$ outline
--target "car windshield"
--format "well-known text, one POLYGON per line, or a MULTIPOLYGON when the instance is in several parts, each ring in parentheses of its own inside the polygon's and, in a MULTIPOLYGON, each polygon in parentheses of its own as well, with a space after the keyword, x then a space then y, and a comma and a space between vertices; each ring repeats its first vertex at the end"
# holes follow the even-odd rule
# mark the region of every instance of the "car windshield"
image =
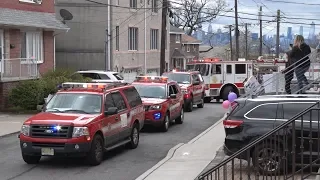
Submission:
POLYGON ((102 97, 101 95, 92 94, 76 93, 57 93, 56 95, 52 97, 52 98, 46 106, 46 112, 51 112, 68 113, 89 114, 97 114, 101 113, 102 97))
POLYGON ((145 98, 158 98, 162 99, 166 98, 166 90, 165 85, 158 85, 144 84, 146 85, 138 84, 134 84, 135 87, 140 95, 140 97, 145 98))
POLYGON ((179 84, 190 84, 190 79, 191 79, 189 74, 172 73, 171 73, 168 73, 163 76, 169 77, 167 78, 172 81, 176 81, 179 84))
POLYGON ((116 80, 123 80, 124 79, 120 74, 116 73, 112 74, 118 79, 116 80))

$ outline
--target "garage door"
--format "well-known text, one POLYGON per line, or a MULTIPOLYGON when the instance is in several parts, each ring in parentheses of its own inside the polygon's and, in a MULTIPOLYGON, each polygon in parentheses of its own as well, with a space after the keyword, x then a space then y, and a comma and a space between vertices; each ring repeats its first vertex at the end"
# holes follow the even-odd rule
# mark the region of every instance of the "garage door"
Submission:
POLYGON ((157 70, 148 70, 147 73, 147 75, 152 76, 158 76, 158 74, 157 70))
POLYGON ((122 75, 125 81, 130 83, 134 81, 137 75, 137 70, 125 70, 123 74, 122 72, 122 75))

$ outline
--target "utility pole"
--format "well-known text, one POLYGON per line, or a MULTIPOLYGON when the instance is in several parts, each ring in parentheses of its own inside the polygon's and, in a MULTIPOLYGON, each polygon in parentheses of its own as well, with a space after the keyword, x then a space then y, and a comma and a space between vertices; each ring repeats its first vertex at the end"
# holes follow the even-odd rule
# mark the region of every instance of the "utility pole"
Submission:
POLYGON ((280 46, 279 48, 280 44, 280 10, 277 10, 277 33, 276 37, 277 35, 276 42, 276 58, 279 58, 280 50, 280 46))
MULTIPOLYGON (((144 74, 147 75, 147 12, 146 8, 144 10, 144 74)), ((145 7, 147 7, 146 0, 144 2, 144 7, 145 7)))
POLYGON ((234 60, 238 61, 239 57, 239 35, 238 20, 238 5, 237 1, 239 0, 235 0, 235 27, 236 43, 236 59, 234 60))
MULTIPOLYGON (((110 71, 111 69, 111 46, 112 42, 111 33, 111 18, 112 20, 111 16, 112 12, 111 14, 111 6, 109 5, 107 8, 108 15, 107 20, 106 38, 105 51, 106 51, 105 54, 105 64, 106 62, 105 69, 106 71, 110 71)), ((112 0, 108 0, 108 4, 110 4, 110 2, 112 0)))
POLYGON ((259 56, 262 56, 263 42, 262 44, 263 40, 262 27, 262 6, 260 6, 259 16, 260 24, 260 44, 259 49, 260 47, 259 52, 259 56))
POLYGON ((248 23, 245 23, 245 37, 246 35, 245 40, 245 59, 248 60, 248 23))
POLYGON ((230 45, 230 60, 232 61, 233 60, 233 56, 232 43, 232 25, 229 25, 229 31, 230 45))
POLYGON ((164 72, 165 68, 165 56, 166 38, 166 34, 167 18, 167 14, 168 2, 167 0, 163 0, 162 3, 162 18, 161 35, 161 42, 160 59, 160 74, 161 76, 164 72))

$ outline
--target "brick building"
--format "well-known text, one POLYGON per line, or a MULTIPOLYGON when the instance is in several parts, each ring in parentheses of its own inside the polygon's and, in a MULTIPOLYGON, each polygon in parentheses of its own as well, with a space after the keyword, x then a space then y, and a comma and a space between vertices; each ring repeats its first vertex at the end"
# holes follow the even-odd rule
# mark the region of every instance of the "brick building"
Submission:
POLYGON ((69 28, 60 21, 56 19, 54 7, 54 0, 1 0, 0 7, 0 88, 0 110, 5 108, 7 104, 7 95, 11 88, 15 86, 21 81, 25 80, 38 78, 40 74, 47 72, 55 67, 55 36, 60 33, 64 33, 69 28))

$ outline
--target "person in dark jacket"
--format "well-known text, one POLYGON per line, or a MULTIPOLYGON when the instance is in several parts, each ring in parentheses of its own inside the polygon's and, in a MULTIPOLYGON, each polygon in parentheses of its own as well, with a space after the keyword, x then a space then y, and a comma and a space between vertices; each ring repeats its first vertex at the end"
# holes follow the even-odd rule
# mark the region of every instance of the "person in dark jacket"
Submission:
POLYGON ((297 35, 294 41, 293 47, 289 57, 292 61, 292 63, 294 63, 295 68, 295 72, 298 82, 299 90, 301 91, 298 93, 303 93, 302 90, 304 87, 304 82, 307 86, 309 84, 307 79, 305 75, 305 73, 309 70, 311 62, 308 56, 311 52, 311 50, 310 46, 305 43, 303 36, 299 35, 297 35))
POLYGON ((285 70, 282 71, 282 72, 285 76, 285 90, 287 94, 291 94, 291 82, 293 78, 294 74, 294 70, 292 60, 289 56, 290 55, 292 50, 291 50, 286 53, 287 55, 287 61, 285 65, 285 70))

